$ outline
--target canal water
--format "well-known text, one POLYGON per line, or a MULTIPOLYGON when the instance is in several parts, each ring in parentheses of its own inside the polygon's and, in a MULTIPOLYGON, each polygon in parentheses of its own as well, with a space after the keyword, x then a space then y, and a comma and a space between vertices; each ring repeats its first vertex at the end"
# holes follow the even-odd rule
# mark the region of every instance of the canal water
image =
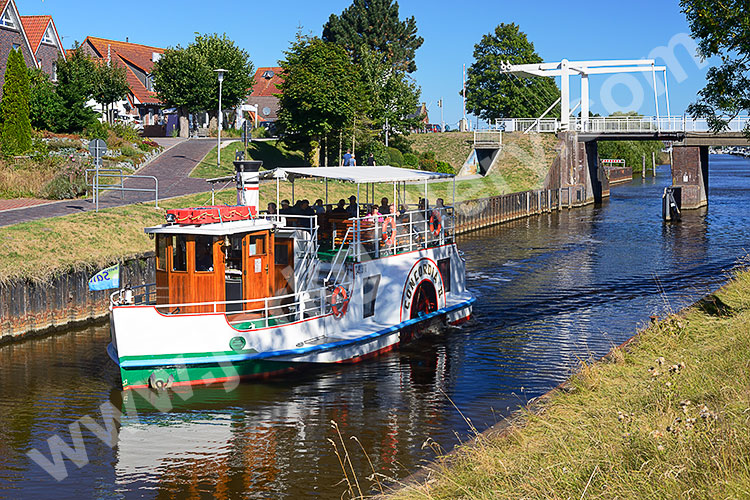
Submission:
POLYGON ((466 256, 469 286, 477 298, 474 320, 465 327, 448 329, 432 339, 364 363, 305 372, 299 379, 193 389, 159 399, 149 392, 119 392, 119 374, 106 354, 108 324, 0 348, 0 498, 162 498, 183 497, 250 498, 339 498, 347 488, 340 462, 347 451, 363 493, 377 487, 372 476, 401 479, 433 457, 435 445, 447 450, 471 435, 469 422, 481 432, 533 397, 538 396, 566 379, 584 358, 599 357, 628 338, 652 315, 675 311, 721 285, 736 265, 744 263, 750 244, 750 160, 726 156, 710 156, 710 209, 685 213, 682 222, 668 225, 660 221, 660 196, 669 179, 669 167, 660 168, 657 178, 615 187, 606 204, 522 220, 465 235, 459 243, 466 256), (101 405, 105 414, 124 412, 120 424, 92 432, 93 422, 103 426, 101 405), (63 453, 52 459, 50 447, 63 453))

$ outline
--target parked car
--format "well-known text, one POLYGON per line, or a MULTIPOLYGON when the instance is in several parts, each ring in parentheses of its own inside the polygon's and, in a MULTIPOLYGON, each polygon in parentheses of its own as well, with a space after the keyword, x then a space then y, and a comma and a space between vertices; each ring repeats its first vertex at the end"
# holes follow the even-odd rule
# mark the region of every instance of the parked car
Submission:
POLYGON ((143 131, 143 123, 141 119, 137 117, 132 115, 124 114, 125 115, 120 115, 116 118, 116 122, 117 122, 129 125, 139 131, 143 131))

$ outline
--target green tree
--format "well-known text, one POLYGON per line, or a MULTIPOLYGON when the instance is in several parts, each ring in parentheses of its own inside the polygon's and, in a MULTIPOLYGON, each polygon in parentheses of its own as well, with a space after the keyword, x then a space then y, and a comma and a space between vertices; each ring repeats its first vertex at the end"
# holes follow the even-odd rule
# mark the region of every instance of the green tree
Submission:
POLYGON ((57 94, 62 104, 61 111, 56 120, 58 131, 67 132, 80 132, 96 119, 97 113, 85 104, 93 97, 94 81, 93 75, 97 69, 94 61, 77 46, 67 59, 58 58, 57 69, 58 82, 57 87, 57 94))
POLYGON ((502 66, 507 62, 514 64, 539 63, 543 61, 536 52, 533 44, 515 23, 508 24, 500 23, 492 33, 484 35, 474 49, 474 62, 467 71, 466 94, 466 106, 468 111, 486 120, 513 117, 538 117, 561 95, 552 77, 532 77, 526 78, 504 72, 502 66))
POLYGON ((29 115, 29 105, 30 85, 27 67, 20 50, 11 50, 8 57, 3 88, 3 123, 1 136, 3 153, 11 155, 21 154, 31 149, 31 125, 29 115))
POLYGON ((416 125, 416 119, 408 119, 407 116, 414 113, 418 103, 421 90, 406 72, 383 61, 377 54, 367 47, 362 47, 358 65, 362 80, 364 93, 369 106, 368 116, 374 129, 383 130, 387 137, 391 132, 406 133, 416 125))
MULTIPOLYGON (((746 0, 728 0, 720 2, 713 0, 680 0, 681 9, 686 16, 693 37, 698 41, 699 53, 703 58, 718 56, 721 60, 721 65, 708 69, 706 86, 698 92, 698 100, 686 109, 694 117, 706 118, 711 129, 716 132, 726 129, 728 122, 742 112, 750 110, 750 24, 750 13, 746 0)), ((745 133, 750 137, 750 129, 746 129, 745 133)))
POLYGON ((39 69, 29 69, 30 85, 30 98, 29 102, 30 110, 30 118, 31 124, 35 129, 55 131, 58 129, 56 122, 62 111, 62 105, 59 97, 56 92, 56 87, 47 74, 39 69))
POLYGON ((211 34, 209 35, 196 35, 195 41, 185 48, 178 46, 173 49, 168 49, 155 64, 152 72, 154 88, 162 102, 179 109, 182 114, 206 111, 216 117, 218 111, 219 87, 216 69, 227 69, 222 85, 222 109, 230 109, 240 104, 252 89, 254 68, 248 53, 234 44, 226 35, 211 34))
POLYGON ((415 52, 423 43, 423 38, 418 36, 415 18, 410 17, 401 22, 398 3, 392 0, 355 0, 339 16, 332 14, 323 28, 322 39, 342 46, 355 61, 360 57, 362 47, 366 46, 381 57, 382 61, 396 68, 409 73, 416 71, 415 52))
POLYGON ((313 142, 319 145, 324 138, 336 131, 341 133, 357 114, 362 101, 360 78, 358 71, 345 51, 338 45, 324 41, 316 37, 306 37, 298 34, 296 40, 285 54, 285 59, 279 62, 283 70, 284 81, 281 85, 280 106, 278 117, 278 125, 288 136, 288 140, 302 145, 308 153, 314 148, 313 142))
POLYGON ((92 96, 95 101, 100 104, 105 111, 108 123, 112 123, 113 119, 111 104, 126 97, 129 91, 129 87, 127 82, 125 67, 115 64, 107 64, 101 63, 95 65, 95 70, 92 76, 92 96))

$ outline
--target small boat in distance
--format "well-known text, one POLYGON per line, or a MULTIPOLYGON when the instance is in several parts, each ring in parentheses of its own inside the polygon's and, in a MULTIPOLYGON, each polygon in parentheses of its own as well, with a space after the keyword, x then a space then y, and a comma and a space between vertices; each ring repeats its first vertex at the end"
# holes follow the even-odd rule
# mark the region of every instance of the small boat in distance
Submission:
POLYGON ((280 182, 299 179, 314 178, 325 182, 327 204, 328 180, 354 183, 357 193, 348 208, 316 212, 310 209, 271 214, 259 212, 259 169, 263 162, 235 161, 238 205, 168 210, 166 224, 144 229, 156 242, 156 283, 125 288, 110 295, 111 342, 107 351, 120 368, 123 388, 165 388, 184 385, 217 383, 240 378, 267 377, 293 371, 311 364, 354 362, 388 351, 420 335, 428 324, 438 321, 456 325, 470 318, 474 299, 465 287, 465 263, 455 243, 453 206, 427 207, 428 181, 451 176, 444 174, 384 166, 358 167, 279 168, 262 172, 264 177, 276 180, 278 206, 280 182), (392 183, 394 204, 378 212, 374 200, 375 184, 392 183), (406 183, 424 182, 425 203, 419 207, 409 206, 404 201, 406 183))

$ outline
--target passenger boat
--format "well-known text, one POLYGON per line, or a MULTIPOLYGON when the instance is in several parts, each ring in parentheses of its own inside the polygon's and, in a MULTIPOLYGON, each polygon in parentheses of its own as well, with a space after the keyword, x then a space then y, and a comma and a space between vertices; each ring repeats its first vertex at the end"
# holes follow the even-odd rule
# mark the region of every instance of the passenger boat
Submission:
POLYGON ((123 388, 166 388, 184 385, 217 383, 237 379, 274 376, 315 364, 356 362, 387 351, 422 334, 431 322, 458 324, 470 318, 474 299, 465 286, 465 262, 455 243, 453 206, 415 207, 404 204, 406 183, 423 182, 426 200, 429 180, 447 177, 443 174, 384 166, 358 167, 278 168, 261 172, 264 177, 276 180, 277 207, 280 183, 303 178, 318 179, 327 196, 329 180, 354 183, 357 194, 347 215, 335 212, 271 214, 258 210, 261 162, 235 161, 238 206, 213 206, 167 211, 165 224, 144 229, 155 241, 156 264, 155 283, 126 287, 110 295, 111 342, 107 350, 120 369, 123 388), (392 183, 394 203, 388 213, 367 215, 377 184, 392 183))

